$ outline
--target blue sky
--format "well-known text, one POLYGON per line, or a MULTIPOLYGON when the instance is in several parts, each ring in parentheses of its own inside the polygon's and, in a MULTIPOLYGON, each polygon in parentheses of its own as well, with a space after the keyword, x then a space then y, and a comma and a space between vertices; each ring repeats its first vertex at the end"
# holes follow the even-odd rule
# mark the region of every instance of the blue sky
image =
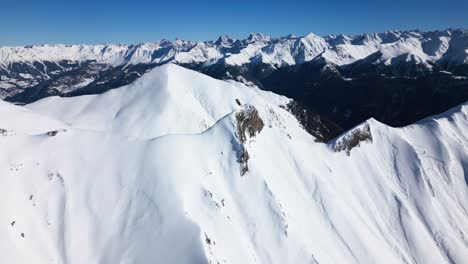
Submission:
POLYGON ((172 39, 177 38, 195 40, 211 40, 222 34, 227 34, 239 38, 246 38, 250 32, 262 32, 269 35, 278 36, 290 34, 302 35, 311 32, 321 35, 342 33, 351 34, 366 32, 377 32, 393 29, 420 29, 427 30, 452 28, 468 28, 468 0, 405 0, 383 1, 375 0, 345 1, 341 0, 315 1, 293 0, 287 1, 205 0, 192 1, 182 0, 158 1, 136 0, 122 1, 94 0, 71 0, 67 1, 51 0, 0 0, 0 45, 19 45, 53 43, 134 43, 158 40, 162 38, 172 39))

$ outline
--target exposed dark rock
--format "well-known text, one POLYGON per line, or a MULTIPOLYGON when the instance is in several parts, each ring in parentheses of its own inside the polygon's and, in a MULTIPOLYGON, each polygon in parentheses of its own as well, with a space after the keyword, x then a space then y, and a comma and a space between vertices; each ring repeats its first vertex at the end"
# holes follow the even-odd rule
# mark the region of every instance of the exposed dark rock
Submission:
POLYGON ((64 181, 64 180, 62 176, 59 172, 49 172, 48 175, 48 180, 51 181, 52 181, 55 176, 63 185, 64 181))
POLYGON ((59 131, 50 131, 46 133, 48 134, 46 135, 51 136, 56 136, 58 132, 59 131))
POLYGON ((238 157, 238 161, 241 165, 241 176, 245 175, 248 171, 249 169, 248 165, 248 161, 250 157, 248 152, 247 151, 243 145, 239 158, 238 157))
MULTIPOLYGON (((29 86, 23 88, 19 87, 10 88, 7 92, 7 96, 0 96, 5 97, 5 101, 20 103, 31 103, 45 97, 58 95, 64 97, 92 94, 98 94, 129 84, 148 71, 160 64, 142 64, 113 67, 109 65, 96 63, 95 61, 87 61, 79 63, 67 61, 57 63, 53 62, 44 62, 47 66, 44 73, 37 69, 43 69, 43 65, 33 67, 32 65, 15 63, 13 68, 9 72, 29 73, 35 77, 29 86), (82 87, 78 85, 88 79, 93 81, 82 87)), ((19 78, 10 74, 5 76, 19 78)), ((5 73, 0 70, 0 74, 5 73)))
MULTIPOLYGON (((219 79, 232 79, 237 80, 239 76, 265 90, 289 97, 316 113, 324 120, 330 120, 345 130, 350 129, 372 117, 390 126, 406 126, 426 117, 441 113, 468 100, 468 66, 462 65, 455 67, 442 63, 434 67, 433 71, 428 72, 425 68, 419 69, 417 64, 412 67, 396 64, 394 69, 387 69, 383 66, 377 69, 360 67, 358 62, 352 66, 337 67, 333 65, 326 65, 324 59, 317 59, 306 63, 276 68, 261 63, 249 65, 236 66, 221 64, 216 64, 206 67, 187 65, 183 66, 190 68, 219 79), (446 75, 439 73, 440 69, 450 71, 454 75, 446 75)), ((332 140, 332 136, 324 137, 323 141, 332 140)))
POLYGON ((212 241, 211 240, 207 235, 205 232, 205 242, 209 245, 211 245, 212 241))
POLYGON ((360 145, 361 142, 372 142, 373 140, 370 128, 368 124, 365 124, 360 127, 358 127, 348 132, 336 140, 333 144, 332 148, 336 152, 346 151, 346 154, 349 156, 352 149, 360 145))
POLYGON ((237 132, 240 140, 243 145, 246 142, 247 138, 251 138, 256 136, 262 130, 264 126, 264 122, 260 117, 257 110, 252 106, 249 105, 240 111, 236 113, 237 128, 237 132))
MULTIPOLYGON (((468 64, 455 64, 444 56, 433 64, 431 70, 422 64, 418 64, 412 56, 395 58, 391 66, 371 63, 382 55, 377 53, 349 65, 335 66, 320 55, 311 61, 291 66, 265 64, 260 60, 239 66, 229 65, 222 61, 209 65, 201 63, 186 64, 181 65, 219 79, 231 79, 257 85, 262 89, 288 96, 314 112, 323 120, 327 119, 347 130, 372 117, 388 125, 395 126, 404 126, 415 122, 423 118, 443 112, 468 100, 468 64), (446 71, 453 74, 441 74, 440 71, 446 71)), ((78 63, 73 61, 21 63, 11 63, 7 69, 0 69, 0 76, 16 80, 13 87, 0 89, 0 97, 7 101, 24 104, 33 102, 42 98, 55 95, 66 97, 89 94, 97 94, 129 84, 151 69, 166 62, 155 64, 139 64, 113 67, 90 60, 78 63), (25 78, 24 74, 30 74, 34 79, 25 78), (85 80, 93 80, 81 87, 85 80), (26 83, 21 86, 17 83, 26 83)), ((334 137, 333 133, 329 136, 322 132, 321 141, 326 141, 334 137)), ((311 126, 302 124, 311 135, 316 129, 311 126)), ((334 127, 325 127, 332 132, 334 127)), ((232 43, 234 53, 236 44, 232 43)), ((456 34, 466 34, 461 31, 456 34)))
POLYGON ((317 142, 325 142, 335 138, 343 132, 343 131, 340 127, 329 120, 323 117, 309 109, 302 104, 296 101, 292 100, 285 106, 280 106, 292 114, 298 121, 307 132, 315 137, 317 142))
POLYGON ((63 129, 65 130, 58 130, 50 131, 46 133, 48 137, 49 136, 51 137, 55 136, 60 132, 64 132, 67 130, 63 129))
POLYGON ((241 149, 238 156, 238 161, 241 165, 241 176, 245 175, 249 171, 248 165, 248 161, 250 157, 245 145, 248 138, 253 138, 259 133, 260 133, 264 126, 264 122, 260 117, 257 110, 252 106, 247 106, 235 115, 237 123, 237 132, 238 138, 241 144, 241 149))

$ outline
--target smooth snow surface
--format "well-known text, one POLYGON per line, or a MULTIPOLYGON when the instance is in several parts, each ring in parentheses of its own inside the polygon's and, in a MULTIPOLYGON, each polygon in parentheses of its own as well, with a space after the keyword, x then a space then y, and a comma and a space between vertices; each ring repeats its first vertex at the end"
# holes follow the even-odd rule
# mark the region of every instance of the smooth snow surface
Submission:
POLYGON ((468 258, 468 195, 467 191, 468 149, 468 105, 464 104, 440 115, 403 128, 391 128, 372 119, 357 128, 370 133, 372 140, 361 141, 348 152, 335 150, 334 143, 353 142, 353 130, 329 144, 317 143, 282 106, 289 99, 238 84, 218 81, 174 65, 168 65, 153 70, 131 85, 99 95, 68 98, 47 98, 22 108, 3 102, 0 106, 0 128, 7 131, 0 134, 0 250, 3 263, 351 263, 464 263, 468 258), (242 143, 238 134, 238 114, 254 107, 265 124, 259 132, 242 143), (249 153, 247 174, 241 176, 240 159, 245 151, 249 153))

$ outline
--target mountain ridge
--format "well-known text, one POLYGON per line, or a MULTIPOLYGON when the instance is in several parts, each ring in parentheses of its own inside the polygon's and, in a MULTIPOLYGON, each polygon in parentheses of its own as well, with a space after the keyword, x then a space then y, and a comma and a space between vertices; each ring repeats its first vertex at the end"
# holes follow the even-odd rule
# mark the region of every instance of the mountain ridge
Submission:
MULTIPOLYGON (((291 60, 292 54, 279 55, 279 60, 274 60, 270 62, 279 65, 283 64, 292 65, 313 59, 320 51, 327 50, 334 53, 333 49, 341 45, 356 46, 368 46, 375 51, 380 49, 376 46, 393 43, 403 39, 430 41, 435 38, 432 42, 436 41, 440 38, 453 38, 466 36, 467 32, 463 29, 449 29, 433 31, 388 31, 381 33, 362 34, 349 36, 342 35, 329 35, 321 37, 312 33, 299 37, 294 36, 278 37, 271 37, 258 33, 252 33, 248 38, 241 40, 234 39, 221 35, 217 41, 205 41, 201 42, 180 40, 170 41, 164 39, 159 41, 136 44, 98 44, 92 45, 78 44, 74 45, 52 44, 21 46, 0 46, 0 64, 5 68, 9 63, 42 61, 57 62, 64 60, 77 61, 94 60, 99 63, 105 63, 114 66, 125 64, 152 63, 159 63, 169 59, 179 63, 207 62, 224 58, 228 58, 232 55, 237 54, 242 50, 254 49, 253 53, 258 53, 257 49, 265 48, 267 52, 259 53, 263 56, 276 56, 272 52, 284 45, 293 49, 292 53, 300 52, 300 48, 305 48, 305 57, 291 60), (220 51, 227 46, 228 52, 220 51), (256 48, 248 45, 258 44, 256 48), (216 42, 222 47, 218 48, 216 42), (184 55, 190 55, 189 59, 184 55)), ((365 54, 369 55, 369 51, 361 55, 355 53, 353 61, 363 58, 365 54)), ((335 64, 340 65, 350 64, 335 59, 335 64)), ((466 64, 466 55, 463 59, 466 64)), ((246 59, 251 60, 252 55, 246 59)), ((441 56, 435 56, 437 60, 441 56)))
POLYGON ((97 94, 130 84, 152 69, 164 64, 173 63, 192 69, 218 79, 236 81, 287 96, 324 118, 332 121, 347 130, 371 117, 393 126, 402 126, 410 124, 422 118, 442 112, 468 100, 468 31, 462 28, 437 31, 391 31, 353 36, 333 35, 321 37, 311 33, 304 36, 271 37, 261 34, 252 34, 241 41, 223 35, 215 41, 202 42, 178 40, 172 41, 164 40, 136 45, 93 45, 26 47, 9 49, 0 47, 0 99, 20 104, 32 103, 42 98, 52 96, 72 97, 80 95, 97 94))
MULTIPOLYGON (((0 134, 0 173, 0 208, 0 247, 5 263, 31 262, 40 263, 146 263, 150 261, 169 263, 349 263, 409 263, 413 262, 462 263, 467 258, 468 192, 466 174, 468 155, 468 107, 466 103, 439 116, 402 128, 393 128, 371 119, 330 142, 320 143, 301 126, 295 116, 280 106, 291 99, 236 83, 225 83, 175 65, 165 65, 148 73, 136 83, 145 92, 136 94, 135 100, 118 100, 120 94, 126 94, 126 89, 117 88, 100 95, 79 96, 67 98, 50 97, 22 107, 1 101, 0 113, 12 119, 0 119, 0 127, 12 133, 0 134), (148 106, 141 102, 153 99, 146 89, 159 91, 167 88, 188 97, 176 96, 183 103, 193 99, 205 106, 191 112, 186 109, 167 120, 154 115, 152 119, 114 119, 114 114, 123 109, 136 109, 140 115, 153 111, 159 103, 148 106), (79 113, 86 115, 88 128, 73 119, 61 128, 60 111, 75 111, 78 105, 88 109, 79 113), (159 123, 159 137, 123 134, 127 125, 136 131, 159 123), (211 94, 215 83, 233 94, 220 97, 217 104, 211 105, 204 95, 211 94), (112 109, 109 119, 119 125, 95 129, 103 113, 95 109, 112 109), (207 127, 199 127, 199 116, 205 117, 205 112, 220 112, 207 127), (356 129, 370 132, 372 140, 352 140, 356 129), (179 87, 166 86, 165 75, 178 80, 179 87), (36 133, 39 125, 53 133, 36 133), (43 118, 51 118, 59 123, 41 122, 43 118), (56 100, 68 101, 63 109, 56 100), (172 127, 171 133, 164 133, 164 126, 172 127), (14 133, 13 125, 25 133, 14 133), (109 106, 108 101, 116 102, 117 107, 109 106)), ((160 93, 161 101, 170 100, 170 93, 160 93)), ((163 104, 162 108, 174 111, 170 104, 163 104)))
POLYGON ((26 109, 52 117, 81 128, 96 131, 104 131, 109 130, 116 134, 130 135, 139 138, 152 138, 166 134, 196 132, 200 132, 211 126, 223 116, 234 111, 240 107, 251 104, 260 105, 266 104, 291 114, 304 126, 309 128, 309 133, 318 139, 323 141, 337 135, 341 130, 335 127, 327 121, 305 108, 296 104, 291 99, 233 81, 221 81, 174 64, 167 64, 154 68, 131 84, 96 95, 88 95, 73 97, 48 97, 30 104, 24 105, 26 109), (190 121, 182 122, 172 131, 170 124, 177 118, 190 121), (148 126, 132 126, 140 123, 148 126))

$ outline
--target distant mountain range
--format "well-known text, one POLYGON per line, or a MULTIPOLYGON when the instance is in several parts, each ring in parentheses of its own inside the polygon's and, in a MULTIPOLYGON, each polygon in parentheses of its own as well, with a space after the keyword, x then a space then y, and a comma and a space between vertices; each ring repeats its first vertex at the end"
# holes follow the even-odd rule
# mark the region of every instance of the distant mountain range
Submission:
POLYGON ((0 99, 18 103, 30 103, 50 95, 71 96, 86 94, 96 94, 128 84, 156 66, 168 63, 175 63, 219 79, 231 79, 288 96, 307 107, 332 120, 347 129, 371 117, 394 126, 406 125, 424 117, 444 111, 467 100, 468 96, 468 29, 449 29, 440 31, 391 31, 351 36, 333 35, 322 37, 312 34, 301 36, 271 37, 261 34, 251 34, 247 39, 239 40, 222 35, 215 41, 200 42, 179 40, 174 41, 162 40, 157 42, 134 45, 111 44, 107 45, 51 45, 16 47, 0 47, 0 99))

